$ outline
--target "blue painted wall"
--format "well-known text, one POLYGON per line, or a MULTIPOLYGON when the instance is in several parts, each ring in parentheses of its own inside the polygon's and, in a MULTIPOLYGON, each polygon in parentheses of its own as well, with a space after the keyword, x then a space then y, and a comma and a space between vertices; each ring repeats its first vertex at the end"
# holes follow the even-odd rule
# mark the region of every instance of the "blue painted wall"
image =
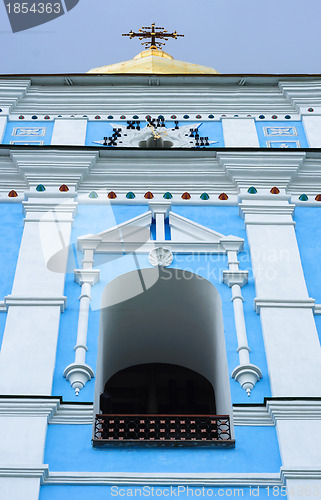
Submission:
POLYGON ((308 146, 302 122, 300 121, 283 121, 285 122, 277 121, 257 121, 256 124, 260 147, 265 147, 278 148, 286 146, 288 148, 307 148, 308 146), (290 135, 277 134, 276 131, 281 128, 288 129, 290 135))
POLYGON ((33 120, 35 121, 27 121, 22 120, 18 121, 8 121, 2 144, 9 144, 13 143, 19 145, 23 145, 27 144, 32 145, 50 145, 54 126, 54 122, 48 121, 48 122, 33 120), (45 134, 43 135, 27 136, 29 135, 20 135, 19 130, 28 128, 37 129, 44 129, 45 134), (14 135, 14 129, 18 129, 18 135, 14 135))
MULTIPOLYGON (((23 228, 23 216, 21 204, 15 203, 1 203, 0 207, 0 273, 1 277, 0 282, 0 301, 4 299, 5 296, 11 294, 15 271, 20 247, 23 228)), ((0 345, 1 347, 6 318, 6 313, 0 312, 0 345)))
POLYGON ((274 486, 264 487, 260 486, 246 487, 241 486, 221 487, 214 487, 210 488, 179 486, 181 487, 159 486, 114 486, 53 486, 50 485, 41 487, 39 500, 92 500, 130 497, 133 498, 169 498, 175 497, 180 498, 209 498, 213 497, 224 498, 241 498, 246 500, 256 498, 274 498, 278 496, 282 498, 287 498, 285 487, 274 486))
POLYGON ((235 426, 236 447, 232 448, 164 448, 129 447, 95 448, 91 445, 92 425, 59 425, 53 424, 48 427, 47 439, 44 463, 49 464, 50 471, 84 471, 93 472, 98 471, 121 472, 229 472, 279 472, 281 464, 276 432, 275 427, 235 426))
MULTIPOLYGON (((320 224, 321 212, 321 207, 304 207, 300 206, 295 208, 294 219, 296 223, 295 227, 302 265, 308 290, 309 296, 315 299, 316 303, 321 304, 321 292, 320 288, 321 278, 321 228, 320 224)), ((321 343, 321 316, 315 316, 315 319, 321 343)))

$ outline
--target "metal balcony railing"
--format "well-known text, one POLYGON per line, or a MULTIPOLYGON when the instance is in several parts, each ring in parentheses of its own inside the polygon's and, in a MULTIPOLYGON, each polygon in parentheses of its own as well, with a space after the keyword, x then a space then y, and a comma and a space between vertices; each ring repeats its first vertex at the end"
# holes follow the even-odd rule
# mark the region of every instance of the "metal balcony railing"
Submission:
POLYGON ((179 446, 209 445, 222 446, 234 446, 235 442, 231 437, 230 420, 228 415, 134 415, 130 414, 122 415, 112 415, 96 414, 95 429, 93 441, 93 445, 97 446, 117 444, 151 444, 179 446))

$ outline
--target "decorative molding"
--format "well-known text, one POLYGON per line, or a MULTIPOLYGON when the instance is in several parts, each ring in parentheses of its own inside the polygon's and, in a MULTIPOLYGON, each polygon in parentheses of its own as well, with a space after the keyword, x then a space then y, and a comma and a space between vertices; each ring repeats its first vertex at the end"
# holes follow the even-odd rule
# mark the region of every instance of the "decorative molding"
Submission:
MULTIPOLYGON (((86 283, 90 284, 91 288, 93 286, 100 281, 100 270, 96 269, 75 269, 74 274, 74 281, 80 285, 81 286, 85 283, 86 283)), ((87 264, 90 261, 86 261, 87 264)))
POLYGON ((84 151, 70 150, 66 151, 53 146, 52 149, 38 150, 36 154, 31 154, 29 150, 11 150, 10 155, 20 174, 22 174, 30 186, 36 186, 39 182, 39 176, 41 173, 41 180, 44 185, 49 186, 59 186, 64 182, 70 188, 76 189, 79 183, 90 171, 96 162, 99 155, 97 151, 92 152, 88 151, 84 151))
POLYGON ((69 424, 76 425, 74 424, 83 425, 92 425, 94 417, 93 404, 84 405, 75 403, 71 404, 67 404, 61 403, 57 408, 56 413, 50 418, 49 424, 62 424, 64 425, 69 424))
POLYGON ((4 466, 0 465, 0 477, 26 478, 30 479, 31 478, 40 478, 42 485, 46 480, 49 475, 49 466, 47 465, 34 466, 26 465, 22 465, 18 466, 14 465, 10 465, 4 466))
POLYGON ((235 426, 276 426, 272 419, 266 407, 267 406, 253 405, 248 405, 244 404, 244 406, 233 406, 233 418, 235 426))
POLYGON ((57 412, 60 406, 60 399, 48 398, 34 398, 31 396, 27 398, 21 397, 10 397, 2 396, 0 399, 0 418, 3 416, 10 416, 15 417, 19 416, 30 417, 39 417, 43 416, 47 418, 49 422, 57 412))
MULTIPOLYGON (((75 362, 66 367, 63 373, 63 375, 70 383, 72 387, 75 391, 76 396, 78 396, 80 390, 84 387, 86 383, 94 377, 94 372, 91 367, 83 362, 79 363, 75 362)), ((77 353, 80 348, 84 351, 87 351, 87 347, 81 344, 77 344, 75 348, 76 353, 75 360, 77 357, 77 353)))
POLYGON ((8 465, 6 466, 0 466, 0 477, 31 478, 39 478, 42 485, 52 485, 67 484, 72 485, 137 486, 147 486, 151 485, 158 486, 166 485, 175 487, 180 486, 196 486, 213 487, 220 486, 251 487, 284 486, 289 479, 321 480, 321 472, 320 468, 303 467, 290 467, 282 466, 279 472, 273 473, 160 473, 156 472, 152 473, 104 472, 80 472, 58 471, 50 471, 48 465, 31 466, 29 465, 8 465))
MULTIPOLYGON (((238 271, 230 270, 223 270, 223 283, 227 285, 231 288, 233 285, 237 285, 241 287, 242 287, 248 283, 248 271, 246 270, 236 270, 238 271)), ((237 264, 238 266, 238 262, 236 262, 230 261, 231 264, 237 264)), ((234 299, 232 296, 232 300, 234 300, 235 296, 234 299)))
MULTIPOLYGON (((73 201, 74 195, 73 195, 71 200, 66 200, 66 196, 59 197, 59 196, 51 194, 51 198, 47 202, 43 200, 35 201, 36 200, 28 201, 23 201, 22 203, 25 214, 34 213, 48 214, 48 218, 44 217, 44 214, 34 219, 38 221, 55 222, 63 222, 61 219, 61 215, 65 216, 70 214, 70 219, 66 219, 66 222, 72 222, 72 217, 77 214, 78 203, 73 201), (53 198, 56 200, 53 203, 53 198)), ((34 193, 30 193, 30 197, 34 197, 34 193)), ((69 198, 72 196, 69 193, 68 199, 69 198)), ((28 218, 24 220, 30 220, 29 216, 28 218)))
POLYGON ((59 297, 21 297, 9 295, 5 297, 4 301, 7 309, 12 306, 59 306, 62 312, 64 312, 66 308, 67 304, 67 297, 63 296, 59 297))
POLYGON ((314 309, 314 314, 317 315, 321 315, 321 304, 315 304, 314 309))
POLYGON ((7 312, 8 308, 6 302, 4 301, 0 301, 0 312, 7 312))
POLYGON ((157 247, 149 253, 149 255, 148 259, 150 264, 154 266, 168 267, 173 261, 173 255, 171 251, 166 248, 162 247, 157 247))
POLYGON ((287 400, 276 400, 270 399, 266 401, 266 406, 267 410, 271 416, 273 422, 277 423, 278 420, 321 420, 321 400, 307 400, 301 399, 285 401, 287 400))
POLYGON ((282 485, 280 473, 158 473, 160 472, 148 473, 108 472, 49 472, 48 476, 44 480, 44 484, 77 484, 100 485, 147 486, 150 485, 160 486, 164 485, 173 486, 202 486, 207 487, 214 486, 236 486, 240 487, 255 486, 269 486, 282 485))
POLYGON ((291 299, 287 300, 277 299, 263 299, 256 297, 254 300, 254 309, 259 315, 262 307, 269 308, 299 308, 310 309, 315 310, 315 300, 311 298, 305 299, 291 299))

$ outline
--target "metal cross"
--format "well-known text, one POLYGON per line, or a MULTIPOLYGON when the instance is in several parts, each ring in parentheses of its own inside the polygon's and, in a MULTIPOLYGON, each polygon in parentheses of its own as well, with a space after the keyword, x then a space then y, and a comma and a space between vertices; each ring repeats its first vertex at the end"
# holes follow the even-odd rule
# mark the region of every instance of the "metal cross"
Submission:
POLYGON ((176 30, 172 33, 168 33, 163 27, 156 27, 154 22, 153 24, 152 22, 151 27, 143 27, 137 32, 133 32, 132 30, 127 34, 122 34, 122 36, 129 36, 130 38, 139 37, 140 41, 141 40, 149 38, 152 40, 142 42, 142 45, 145 45, 146 48, 155 49, 160 48, 166 44, 155 40, 160 39, 167 41, 169 37, 170 38, 178 39, 176 38, 185 36, 178 34, 176 30))

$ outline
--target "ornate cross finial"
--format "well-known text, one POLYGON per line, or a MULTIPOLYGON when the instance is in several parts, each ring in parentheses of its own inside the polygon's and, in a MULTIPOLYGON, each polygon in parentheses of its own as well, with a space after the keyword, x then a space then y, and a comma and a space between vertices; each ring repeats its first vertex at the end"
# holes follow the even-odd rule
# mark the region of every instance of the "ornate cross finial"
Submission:
POLYGON ((151 27, 143 27, 136 33, 131 30, 128 34, 122 34, 122 36, 129 36, 130 38, 139 37, 140 41, 141 40, 149 38, 152 40, 142 42, 142 45, 145 45, 146 48, 155 49, 160 48, 166 44, 155 40, 157 39, 168 40, 168 38, 172 38, 177 39, 177 37, 182 37, 185 35, 181 35, 174 31, 173 33, 169 33, 162 27, 156 27, 154 22, 153 24, 152 22, 151 27))

